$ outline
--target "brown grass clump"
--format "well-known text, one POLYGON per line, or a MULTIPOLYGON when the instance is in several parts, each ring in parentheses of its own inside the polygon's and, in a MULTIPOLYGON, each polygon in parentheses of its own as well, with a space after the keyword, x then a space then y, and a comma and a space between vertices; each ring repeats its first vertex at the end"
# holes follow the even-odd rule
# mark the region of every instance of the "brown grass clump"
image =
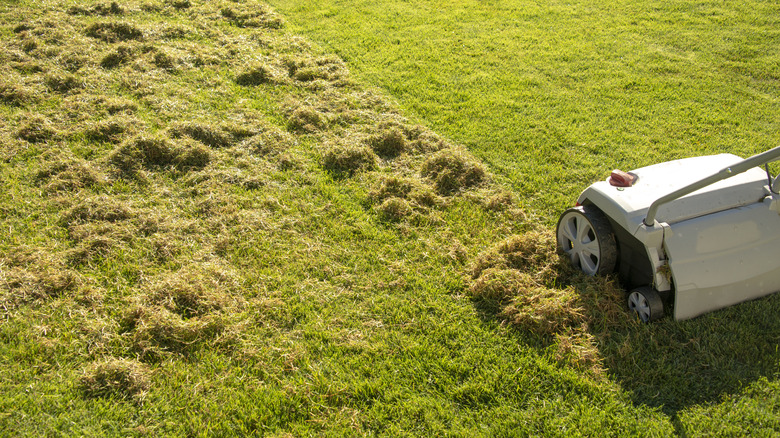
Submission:
POLYGON ((90 8, 85 8, 74 6, 68 9, 67 13, 70 15, 99 16, 120 15, 124 14, 124 10, 115 2, 111 2, 109 5, 97 4, 90 8))
POLYGON ((223 310, 235 310, 242 307, 245 303, 243 299, 235 293, 239 287, 238 280, 234 274, 217 265, 207 265, 185 268, 178 272, 173 273, 149 286, 146 299, 149 303, 163 307, 185 319, 200 317, 223 310))
POLYGON ((191 30, 181 26, 168 26, 163 28, 161 32, 162 38, 167 40, 184 39, 187 35, 191 33, 191 30))
POLYGON ((565 329, 582 323, 583 313, 578 296, 573 287, 559 288, 545 287, 545 280, 549 280, 550 274, 545 272, 552 263, 551 258, 557 258, 554 245, 550 251, 546 245, 550 243, 544 234, 531 232, 520 236, 514 236, 479 257, 472 271, 474 280, 469 290, 472 296, 477 299, 486 299, 500 302, 503 306, 500 315, 510 321, 513 325, 540 335, 550 335, 565 329))
POLYGON ((34 61, 25 61, 21 62, 11 62, 10 66, 17 71, 26 75, 30 75, 46 71, 44 67, 40 64, 34 61))
POLYGON ((97 196, 84 199, 76 205, 65 212, 62 216, 62 221, 68 224, 99 221, 112 222, 116 222, 128 219, 134 215, 131 209, 126 205, 109 196, 97 196))
POLYGON ((272 76, 270 69, 264 65, 254 65, 244 72, 237 76, 236 83, 243 86, 256 86, 271 82, 272 76))
POLYGON ((563 267, 560 258, 557 253, 555 239, 551 232, 546 231, 531 231, 521 235, 512 236, 491 249, 479 255, 472 268, 472 278, 476 279, 487 269, 492 268, 515 269, 525 272, 533 272, 534 278, 537 282, 546 283, 554 282, 560 273, 559 268, 563 267))
POLYGON ((242 146, 260 156, 275 155, 285 151, 297 143, 295 137, 288 133, 276 128, 270 128, 265 130, 261 133, 250 138, 245 141, 242 146))
POLYGON ((32 99, 32 94, 24 87, 18 84, 0 82, 0 102, 9 105, 20 106, 28 102, 32 99))
POLYGON ((201 169, 207 166, 211 160, 211 151, 206 147, 192 140, 183 139, 177 142, 174 152, 173 164, 176 168, 184 170, 195 169, 201 169))
POLYGON ((13 28, 13 32, 19 34, 33 29, 33 28, 30 24, 26 23, 22 23, 20 24, 19 24, 13 28))
POLYGON ((86 35, 93 38, 109 43, 112 43, 131 40, 143 40, 143 32, 131 24, 118 22, 102 22, 100 23, 95 23, 87 27, 85 31, 86 35))
POLYGON ((582 309, 577 295, 571 287, 560 289, 554 288, 561 276, 560 269, 563 265, 556 251, 555 239, 550 232, 531 231, 522 235, 515 235, 479 255, 472 267, 472 282, 471 291, 475 298, 485 298, 508 302, 501 314, 517 325, 544 334, 549 334, 563 327, 567 327, 582 320, 582 309))
POLYGON ((116 143, 120 142, 126 134, 134 131, 141 123, 138 119, 114 118, 110 119, 98 122, 87 127, 84 131, 84 135, 87 140, 95 142, 116 143))
POLYGON ((181 139, 174 143, 167 139, 151 137, 136 137, 125 142, 112 153, 109 160, 123 172, 130 175, 135 174, 141 167, 154 168, 162 168, 169 167, 181 170, 187 170, 206 167, 211 159, 211 153, 206 147, 199 143, 188 139, 181 139))
POLYGON ((386 220, 393 222, 399 221, 410 215, 413 211, 410 205, 405 199, 395 197, 391 197, 384 200, 378 208, 381 217, 386 220))
POLYGON ((83 67, 90 61, 89 57, 83 55, 78 53, 66 52, 61 55, 58 60, 59 65, 67 71, 74 73, 78 71, 83 67))
POLYGON ((241 283, 238 275, 221 263, 212 261, 194 263, 178 271, 168 273, 144 286, 142 294, 132 299, 137 302, 121 321, 122 330, 132 341, 134 348, 145 361, 158 361, 171 354, 187 355, 201 344, 215 341, 224 342, 223 332, 229 327, 229 316, 243 309, 246 303, 241 294, 241 283))
POLYGON ((560 362, 564 363, 578 370, 590 372, 597 377, 602 377, 605 371, 602 358, 598 350, 598 341, 594 336, 586 332, 575 330, 567 330, 562 333, 555 334, 555 359, 560 362))
POLYGON ((413 208, 427 208, 434 207, 440 204, 440 199, 429 186, 421 183, 418 179, 395 177, 390 177, 383 180, 379 188, 369 193, 374 202, 382 202, 388 198, 395 197, 410 201, 413 208))
POLYGON ((122 98, 107 98, 99 103, 110 115, 114 115, 122 113, 125 114, 131 114, 136 112, 138 108, 136 103, 122 98))
POLYGON ((75 75, 68 73, 63 74, 47 74, 44 81, 48 88, 55 92, 66 93, 73 90, 83 88, 84 86, 84 81, 75 75))
POLYGON ((578 289, 584 311, 584 316, 589 330, 593 333, 602 334, 633 323, 634 319, 632 314, 626 311, 625 303, 626 299, 625 292, 615 279, 607 277, 588 277, 579 272, 572 272, 568 278, 578 289))
POLYGON ((162 306, 140 306, 130 311, 125 317, 122 323, 123 327, 130 332, 133 346, 140 356, 142 360, 151 362, 160 361, 170 354, 177 354, 186 355, 193 351, 198 345, 218 337, 226 328, 226 319, 221 315, 210 315, 200 318, 191 318, 186 320, 162 306))
POLYGON ((397 127, 393 127, 376 134, 369 138, 369 144, 376 153, 382 157, 393 158, 398 156, 404 151, 406 144, 406 137, 401 129, 397 127))
POLYGON ((578 369, 588 371, 598 378, 603 372, 602 362, 598 350, 598 340, 617 327, 624 327, 630 323, 630 317, 624 308, 624 293, 614 279, 601 277, 588 277, 572 267, 568 261, 557 254, 555 238, 548 229, 512 236, 479 255, 472 265, 470 293, 476 300, 491 300, 498 303, 497 315, 517 327, 541 336, 554 344, 555 359, 578 369))
POLYGON ((337 85, 345 80, 348 76, 348 71, 344 63, 340 58, 333 56, 316 58, 298 57, 288 57, 283 61, 288 70, 289 77, 300 82, 309 82, 321 80, 333 83, 337 85))
POLYGON ((178 62, 176 58, 170 54, 164 51, 158 51, 154 54, 152 62, 155 66, 161 69, 166 70, 174 70, 177 63, 178 62))
POLYGON ((35 174, 35 179, 37 184, 44 187, 45 193, 55 193, 79 189, 86 187, 95 186, 106 179, 94 168, 89 164, 81 160, 71 158, 55 157, 35 174))
POLYGON ((326 129, 328 125, 328 121, 324 114, 311 107, 305 106, 301 106, 292 112, 287 122, 288 129, 295 132, 306 133, 312 133, 326 129))
POLYGON ((241 119, 234 121, 229 121, 221 123, 221 129, 235 141, 240 141, 259 134, 270 128, 266 124, 263 120, 247 119, 241 119))
POLYGON ((70 265, 75 266, 86 264, 107 255, 111 250, 117 246, 118 242, 110 236, 98 235, 93 236, 89 236, 78 242, 77 246, 66 251, 63 255, 70 265))
POLYGON ((81 388, 88 397, 114 397, 127 400, 133 399, 137 400, 141 399, 150 386, 150 370, 143 364, 134 360, 112 358, 91 364, 86 368, 79 382, 81 388))
POLYGON ((573 287, 561 289, 547 288, 538 284, 529 286, 518 291, 518 293, 504 309, 501 314, 509 320, 513 325, 537 334, 550 335, 570 327, 577 326, 581 323, 583 309, 579 306, 578 297, 573 287))
POLYGON ((379 189, 371 194, 373 198, 381 200, 391 197, 397 197, 405 199, 419 186, 418 182, 416 180, 412 179, 396 177, 390 177, 383 180, 379 189))
POLYGON ((170 6, 178 10, 182 10, 187 9, 191 7, 191 2, 188 0, 168 0, 166 3, 170 4, 170 6))
POLYGON ((30 54, 39 48, 39 41, 35 38, 25 38, 28 36, 25 34, 21 34, 24 39, 22 42, 21 47, 24 52, 30 54))
MULTIPOLYGON (((372 138, 389 138, 392 142, 401 143, 403 138, 402 152, 407 152, 413 154, 431 154, 441 150, 451 148, 450 144, 424 126, 408 124, 406 120, 398 116, 389 115, 388 120, 378 123, 376 127, 377 132, 372 138)), ((382 102, 372 103, 371 104, 378 107, 384 104, 382 102)), ((389 109, 383 109, 383 111, 392 111, 389 109)))
POLYGON ((130 46, 124 45, 120 45, 111 52, 103 57, 100 63, 100 66, 106 69, 114 68, 126 63, 134 58, 134 49, 130 46))
POLYGON ((377 158, 373 151, 365 147, 346 145, 339 145, 333 147, 324 154, 323 159, 323 167, 327 170, 337 175, 353 175, 357 172, 365 170, 371 170, 377 167, 377 158))
POLYGON ((49 121, 39 116, 32 116, 24 123, 16 133, 16 137, 31 143, 43 143, 53 139, 59 134, 50 124, 49 121))
POLYGON ((422 176, 427 177, 434 181, 437 191, 442 194, 449 195, 456 193, 462 190, 470 188, 480 184, 486 180, 487 171, 482 164, 475 161, 469 156, 462 151, 451 149, 446 149, 435 154, 424 162, 421 169, 422 176))
POLYGON ((415 136, 409 143, 409 149, 418 152, 416 153, 428 154, 437 152, 445 149, 450 148, 450 144, 440 137, 432 132, 427 131, 415 136))
POLYGON ((208 146, 215 148, 221 148, 231 146, 234 140, 219 128, 209 124, 195 123, 183 123, 173 127, 170 131, 172 138, 179 138, 186 136, 198 141, 208 146))
POLYGON ((495 268, 488 268, 479 276, 469 289, 472 296, 478 299, 486 299, 498 301, 504 301, 513 298, 525 290, 537 288, 538 284, 530 275, 515 269, 495 268))
POLYGON ((11 308, 23 303, 28 303, 57 297, 67 291, 75 290, 81 282, 80 278, 77 273, 66 268, 63 264, 61 259, 47 250, 41 248, 19 247, 8 252, 6 257, 0 260, 0 286, 0 307, 11 308))
POLYGON ((256 28, 279 29, 283 27, 284 23, 282 18, 267 6, 263 5, 253 5, 251 9, 243 5, 237 4, 232 7, 225 7, 220 10, 220 15, 238 27, 249 28, 256 28))
POLYGON ((514 199, 512 193, 508 191, 503 191, 490 196, 484 203, 485 208, 492 211, 503 211, 508 209, 514 205, 514 199))

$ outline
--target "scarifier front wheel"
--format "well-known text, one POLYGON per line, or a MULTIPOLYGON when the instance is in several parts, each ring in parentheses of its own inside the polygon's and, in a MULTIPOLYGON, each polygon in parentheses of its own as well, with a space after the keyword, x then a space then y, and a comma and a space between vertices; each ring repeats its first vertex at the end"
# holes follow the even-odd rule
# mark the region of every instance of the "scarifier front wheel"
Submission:
POLYGON ((615 269, 617 261, 617 244, 609 222, 602 212, 593 206, 588 205, 571 208, 565 211, 560 217, 557 227, 557 238, 558 246, 570 259, 571 263, 590 276, 611 274, 615 269))
POLYGON ((644 286, 631 291, 628 296, 628 306, 630 311, 635 312, 642 322, 647 323, 660 319, 664 313, 662 300, 659 293, 653 288, 648 286, 644 286))

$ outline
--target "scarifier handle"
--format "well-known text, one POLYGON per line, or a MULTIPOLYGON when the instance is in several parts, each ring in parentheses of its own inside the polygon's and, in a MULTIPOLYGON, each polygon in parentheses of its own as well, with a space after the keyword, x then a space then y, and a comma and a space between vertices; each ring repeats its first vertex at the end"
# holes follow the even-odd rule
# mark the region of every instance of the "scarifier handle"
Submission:
POLYGON ((643 222, 647 226, 653 226, 658 208, 662 205, 689 194, 710 185, 742 173, 754 167, 780 159, 780 145, 768 151, 755 155, 733 165, 725 168, 710 176, 695 182, 668 194, 658 199, 651 204, 648 210, 647 215, 643 222))

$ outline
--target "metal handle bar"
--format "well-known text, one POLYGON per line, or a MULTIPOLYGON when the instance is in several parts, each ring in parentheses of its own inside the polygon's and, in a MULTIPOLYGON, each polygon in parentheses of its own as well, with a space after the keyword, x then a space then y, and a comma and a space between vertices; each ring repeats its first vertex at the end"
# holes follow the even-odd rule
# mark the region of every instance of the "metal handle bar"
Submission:
POLYGON ((750 169, 775 160, 780 159, 780 145, 768 151, 755 155, 733 165, 725 168, 710 176, 695 182, 668 194, 658 199, 651 204, 648 210, 647 215, 643 222, 647 226, 652 226, 655 222, 655 216, 659 207, 662 205, 691 193, 707 186, 745 172, 750 169))

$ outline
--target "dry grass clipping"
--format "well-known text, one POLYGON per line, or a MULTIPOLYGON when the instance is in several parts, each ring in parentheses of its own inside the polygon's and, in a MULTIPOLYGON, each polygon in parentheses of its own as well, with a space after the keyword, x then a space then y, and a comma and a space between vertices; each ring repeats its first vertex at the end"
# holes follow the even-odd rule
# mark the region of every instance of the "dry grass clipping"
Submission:
POLYGON ((373 151, 365 147, 346 144, 332 146, 323 156, 323 167, 330 172, 338 176, 346 175, 351 176, 360 171, 376 169, 377 163, 377 158, 373 151))
POLYGON ((32 93, 27 88, 20 84, 4 82, 0 82, 0 102, 9 105, 20 106, 32 100, 32 93))
POLYGON ((106 69, 110 69, 115 68, 134 59, 134 50, 131 46, 125 45, 121 45, 116 47, 113 51, 104 56, 100 62, 100 66, 106 69))
POLYGON ((405 151, 407 139, 402 130, 397 127, 392 127, 370 137, 369 144, 371 147, 380 157, 393 158, 398 156, 405 151))
POLYGON ((463 190, 479 185, 486 180, 487 172, 483 165, 464 152, 456 149, 446 149, 436 153, 424 162, 421 169, 422 176, 429 178, 433 181, 438 192, 444 195, 451 195, 463 190))
POLYGON ((301 106, 293 111, 289 117, 287 123, 287 127, 290 131, 300 133, 312 133, 324 130, 328 127, 328 120, 326 116, 314 108, 306 106, 301 106))
POLYGON ((54 194, 67 191, 72 191, 84 188, 97 186, 106 180, 105 176, 91 163, 73 157, 53 155, 49 157, 42 167, 35 175, 35 181, 39 186, 43 187, 45 193, 50 194, 54 194))
POLYGON ((90 8, 85 8, 74 6, 68 9, 67 13, 70 15, 101 16, 118 15, 124 14, 124 9, 120 7, 118 3, 112 1, 109 5, 97 4, 90 8))
POLYGON ((554 344, 555 358, 576 368, 590 372, 595 376, 603 375, 602 361, 598 352, 598 339, 608 336, 609 331, 629 323, 629 318, 623 307, 623 293, 614 281, 608 278, 588 277, 571 267, 566 259, 557 254, 555 238, 551 232, 544 230, 512 236, 479 255, 470 267, 472 280, 469 290, 472 297, 478 300, 489 300, 499 304, 498 316, 521 329, 540 336, 554 344))
POLYGON ((296 138, 290 134, 277 128, 269 128, 258 134, 247 139, 242 143, 241 147, 247 149, 260 156, 276 155, 289 149, 297 144, 296 138))
POLYGON ((374 202, 381 203, 385 200, 392 197, 399 198, 409 201, 414 208, 418 209, 422 209, 434 207, 440 204, 441 200, 431 188, 418 179, 393 176, 383 180, 379 188, 370 192, 370 197, 374 202))
POLYGON ((220 11, 221 18, 222 17, 238 27, 247 28, 281 29, 284 25, 284 20, 269 7, 265 5, 254 5, 234 4, 229 7, 223 7, 220 11))
POLYGON ((598 377, 602 377, 605 372, 603 360, 598 351, 598 342, 596 338, 588 332, 581 330, 567 330, 555 334, 555 350, 554 355, 556 360, 566 364, 578 370, 589 372, 598 377))
POLYGON ((172 138, 180 138, 185 136, 193 139, 213 148, 223 148, 231 146, 234 142, 234 138, 220 128, 207 123, 182 123, 175 126, 169 131, 172 138))
POLYGON ((144 361, 159 361, 171 354, 188 355, 201 344, 217 341, 222 334, 230 328, 230 316, 240 312, 246 305, 246 301, 241 295, 241 282, 237 274, 222 264, 201 262, 163 276, 144 287, 144 292, 135 299, 136 303, 124 317, 122 323, 123 330, 130 339, 134 349, 144 361))
POLYGON ((211 160, 211 153, 209 149, 198 142, 188 139, 183 139, 173 142, 165 138, 140 136, 129 140, 120 145, 109 157, 109 161, 120 169, 125 174, 132 175, 142 168, 173 168, 181 170, 199 169, 208 165, 211 160))
POLYGON ((391 197, 384 200, 378 208, 381 218, 391 222, 398 222, 412 214, 413 212, 412 208, 407 201, 401 198, 391 197))
POLYGON ((146 365, 134 360, 112 358, 91 364, 86 368, 79 382, 81 388, 88 397, 115 397, 120 399, 140 401, 145 393, 149 390, 151 373, 146 365))
POLYGON ((127 23, 109 22, 94 23, 86 28, 85 33, 88 36, 108 43, 112 43, 131 40, 143 40, 143 32, 131 24, 127 23))
POLYGON ((533 280, 537 283, 552 286, 563 277, 571 275, 573 271, 557 254, 555 237, 550 231, 530 231, 521 235, 514 235, 478 256, 472 266, 472 278, 477 279, 486 270, 490 268, 513 269, 520 271, 532 276, 533 280))
POLYGON ((218 265, 196 265, 196 267, 189 267, 173 273, 149 286, 145 299, 147 303, 164 307, 186 319, 196 317, 200 317, 223 310, 228 311, 235 311, 245 306, 245 301, 238 293, 240 285, 236 274, 225 268, 218 265))
POLYGON ((582 319, 582 309, 579 304, 578 297, 573 287, 561 289, 547 288, 537 284, 529 284, 517 290, 516 294, 509 304, 503 309, 501 315, 508 319, 513 325, 537 334, 550 335, 580 324, 582 319))
POLYGON ((236 77, 236 83, 243 86, 256 86, 272 82, 273 76, 270 68, 262 64, 258 64, 248 68, 248 69, 236 77))
POLYGON ((20 247, 8 252, 7 256, 0 260, 0 303, 4 309, 9 310, 21 304, 60 297, 65 292, 75 290, 82 282, 81 278, 76 272, 66 268, 60 258, 43 248, 20 247))
POLYGON ((133 133, 141 123, 139 120, 133 118, 119 117, 115 117, 110 119, 91 124, 85 127, 83 134, 90 141, 97 142, 118 143, 122 141, 125 135, 133 133))
POLYGON ((58 134, 58 132, 51 124, 48 120, 40 116, 31 115, 16 132, 16 137, 31 143, 44 143, 55 138, 58 134))
POLYGON ((80 89, 84 87, 84 80, 74 74, 68 73, 57 74, 57 73, 46 74, 44 82, 49 89, 61 93, 67 93, 74 90, 80 89))
POLYGON ((144 362, 156 362, 164 359, 172 354, 186 356, 201 344, 217 338, 226 328, 226 318, 222 315, 210 315, 200 318, 191 318, 186 320, 179 315, 161 306, 141 306, 130 311, 125 317, 122 324, 125 329, 133 329, 128 333, 133 348, 144 362))
POLYGON ((68 224, 99 221, 114 222, 125 220, 133 217, 134 213, 127 205, 108 196, 96 196, 83 199, 64 213, 61 218, 63 223, 68 224))

